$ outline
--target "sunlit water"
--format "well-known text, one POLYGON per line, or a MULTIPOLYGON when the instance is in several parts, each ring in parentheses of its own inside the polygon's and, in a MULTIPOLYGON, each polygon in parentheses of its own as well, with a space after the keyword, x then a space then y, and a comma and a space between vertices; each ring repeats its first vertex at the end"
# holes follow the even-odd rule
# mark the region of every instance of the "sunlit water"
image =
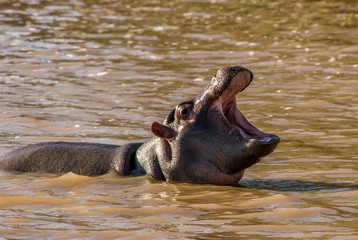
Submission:
POLYGON ((358 120, 358 4, 354 1, 153 1, 64 1, 0 1, 0 154, 30 143, 60 140, 121 144, 133 141, 141 141, 151 136, 149 128, 152 121, 161 121, 178 102, 190 99, 202 90, 219 67, 235 64, 243 65, 254 72, 255 78, 251 86, 238 96, 238 106, 248 119, 263 131, 278 134, 282 140, 277 149, 258 164, 247 170, 240 187, 166 183, 155 181, 147 177, 122 177, 112 174, 96 178, 73 175, 0 173, 0 237, 12 239, 117 239, 358 239, 358 120))

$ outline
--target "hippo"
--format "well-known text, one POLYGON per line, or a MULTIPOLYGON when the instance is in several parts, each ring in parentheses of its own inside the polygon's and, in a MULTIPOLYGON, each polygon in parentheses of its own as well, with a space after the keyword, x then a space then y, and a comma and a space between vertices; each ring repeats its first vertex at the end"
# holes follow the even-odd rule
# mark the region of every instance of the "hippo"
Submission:
POLYGON ((153 135, 148 141, 117 145, 75 142, 46 142, 25 146, 4 155, 0 158, 0 169, 8 171, 21 172, 75 173, 80 175, 95 176, 102 175, 113 171, 124 176, 138 176, 146 174, 157 180, 171 182, 202 183, 220 185, 237 185, 243 176, 245 169, 255 164, 275 149, 280 140, 278 136, 262 132, 252 125, 237 108, 236 95, 247 87, 253 79, 253 73, 240 65, 220 68, 206 87, 200 94, 191 100, 179 103, 166 117, 163 123, 156 122, 152 123, 150 128, 153 135))

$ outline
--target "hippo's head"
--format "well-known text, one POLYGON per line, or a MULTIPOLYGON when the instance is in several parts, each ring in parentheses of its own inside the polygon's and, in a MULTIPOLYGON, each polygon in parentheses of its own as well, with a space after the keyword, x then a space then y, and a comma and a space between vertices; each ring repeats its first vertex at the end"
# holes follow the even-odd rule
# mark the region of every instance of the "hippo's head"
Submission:
POLYGON ((256 163, 264 156, 272 152, 280 140, 276 135, 263 133, 248 122, 238 109, 236 102, 236 94, 245 89, 253 79, 253 75, 248 69, 238 66, 220 68, 209 85, 196 97, 192 100, 180 103, 169 114, 163 124, 155 122, 150 128, 156 137, 142 146, 137 153, 138 160, 147 173, 157 179, 178 182, 207 183, 223 185, 235 185, 242 177, 245 169, 256 163))

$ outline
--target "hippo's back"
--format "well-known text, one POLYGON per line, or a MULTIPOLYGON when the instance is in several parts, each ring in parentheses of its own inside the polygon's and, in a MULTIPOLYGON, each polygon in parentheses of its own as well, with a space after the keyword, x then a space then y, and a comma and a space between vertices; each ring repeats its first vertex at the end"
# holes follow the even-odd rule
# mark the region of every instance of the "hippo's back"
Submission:
POLYGON ((75 142, 45 142, 26 146, 15 150, 0 157, 0 169, 9 171, 28 172, 40 172, 61 173, 71 172, 82 175, 95 176, 105 174, 111 170, 111 164, 113 159, 116 155, 121 146, 117 145, 99 144, 75 142))

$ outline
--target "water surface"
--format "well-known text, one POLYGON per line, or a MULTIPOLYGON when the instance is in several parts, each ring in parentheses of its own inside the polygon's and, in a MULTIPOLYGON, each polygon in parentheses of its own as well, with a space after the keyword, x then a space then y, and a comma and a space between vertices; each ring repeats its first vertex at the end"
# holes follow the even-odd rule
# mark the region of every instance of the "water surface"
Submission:
POLYGON ((0 236, 6 239, 117 239, 234 239, 358 239, 358 149, 358 93, 358 5, 353 1, 204 1, 96 1, 74 0, 70 1, 13 0, 0 2, 0 154, 24 145, 44 141, 82 141, 117 144, 144 140, 151 136, 149 126, 154 121, 162 121, 172 108, 181 101, 191 99, 202 90, 219 67, 236 64, 243 65, 254 72, 255 78, 251 85, 237 97, 238 107, 253 124, 262 130, 279 135, 282 141, 274 152, 246 171, 240 187, 166 183, 156 181, 146 177, 121 177, 111 174, 100 177, 89 177, 66 174, 17 174, 0 172, 0 236))

